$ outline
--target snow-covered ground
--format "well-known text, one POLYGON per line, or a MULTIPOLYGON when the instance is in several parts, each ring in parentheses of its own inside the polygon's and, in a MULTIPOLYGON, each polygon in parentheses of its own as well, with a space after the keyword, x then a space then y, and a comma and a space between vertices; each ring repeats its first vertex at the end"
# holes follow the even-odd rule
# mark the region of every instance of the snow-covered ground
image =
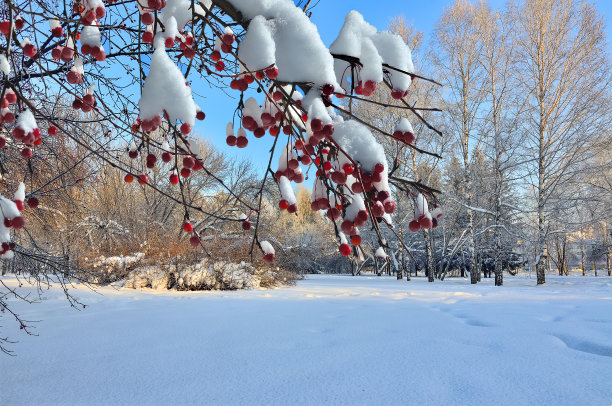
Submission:
MULTIPOLYGON (((45 291, 46 301, 36 305, 14 304, 24 318, 36 321, 37 338, 9 330, 20 342, 12 347, 17 357, 0 356, 0 405, 27 404, 340 404, 549 405, 611 405, 612 397, 612 277, 548 277, 546 286, 536 287, 534 279, 505 277, 507 286, 495 289, 490 279, 474 287, 461 278, 428 284, 422 277, 406 282, 384 277, 312 276, 290 288, 227 292, 165 292, 104 288, 95 293, 78 286, 76 293, 89 305, 84 311, 71 310, 59 290, 45 291)), ((12 324, 4 314, 0 320, 5 334, 12 324)))

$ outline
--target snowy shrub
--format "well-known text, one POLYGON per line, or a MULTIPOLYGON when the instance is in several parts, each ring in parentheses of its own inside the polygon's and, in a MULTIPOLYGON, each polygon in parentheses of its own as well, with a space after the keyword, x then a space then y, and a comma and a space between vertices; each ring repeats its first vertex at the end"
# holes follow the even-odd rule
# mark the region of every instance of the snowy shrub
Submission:
POLYGON ((289 273, 275 271, 267 267, 257 268, 247 262, 235 263, 220 261, 215 262, 203 259, 194 265, 180 266, 175 265, 161 266, 155 265, 138 267, 130 271, 126 278, 118 283, 122 286, 135 289, 146 288, 161 290, 195 291, 200 290, 232 290, 256 288, 268 288, 283 284, 292 283, 296 278, 289 273))

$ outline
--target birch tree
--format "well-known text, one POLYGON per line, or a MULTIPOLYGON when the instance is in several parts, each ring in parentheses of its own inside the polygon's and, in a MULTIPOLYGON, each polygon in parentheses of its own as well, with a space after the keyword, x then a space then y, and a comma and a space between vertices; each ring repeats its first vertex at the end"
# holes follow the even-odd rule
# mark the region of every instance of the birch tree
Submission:
POLYGON ((579 163, 590 157, 594 150, 593 145, 609 122, 609 117, 605 108, 611 79, 607 56, 603 17, 599 15, 593 3, 570 0, 526 0, 518 6, 512 6, 511 12, 517 16, 519 34, 516 42, 518 54, 516 69, 521 73, 521 79, 518 90, 527 96, 528 115, 521 128, 526 136, 525 153, 529 159, 528 168, 529 184, 534 202, 535 242, 537 284, 545 284, 545 267, 544 250, 551 231, 549 220, 555 215, 563 212, 565 188, 579 169, 579 163))

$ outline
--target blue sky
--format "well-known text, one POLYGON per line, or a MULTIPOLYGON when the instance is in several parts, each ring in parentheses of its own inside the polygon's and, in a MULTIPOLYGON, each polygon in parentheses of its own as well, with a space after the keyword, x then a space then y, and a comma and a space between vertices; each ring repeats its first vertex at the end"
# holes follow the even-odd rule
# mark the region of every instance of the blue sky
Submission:
MULTIPOLYGON (((426 41, 429 39, 437 20, 445 8, 452 4, 453 0, 402 1, 392 0, 321 0, 313 10, 312 20, 317 26, 323 42, 328 46, 333 42, 341 28, 346 14, 352 10, 356 10, 363 14, 366 20, 380 30, 385 30, 391 17, 404 14, 408 21, 413 23, 415 28, 424 32, 426 41)), ((194 88, 205 98, 196 100, 206 113, 208 118, 196 125, 196 131, 203 137, 209 140, 222 151, 234 156, 243 157, 252 161, 259 170, 264 171, 268 160, 262 158, 267 156, 273 141, 272 137, 268 135, 260 139, 255 138, 249 133, 249 145, 246 149, 230 148, 225 143, 225 125, 230 121, 237 102, 215 89, 201 88, 194 84, 194 88)), ((609 16, 612 16, 612 0, 599 0, 597 4, 598 8, 604 15, 607 25, 607 36, 609 44, 612 38, 612 29, 609 16)), ((504 7, 506 0, 489 0, 489 4, 494 8, 504 7)), ((230 93, 239 97, 237 90, 230 93)))

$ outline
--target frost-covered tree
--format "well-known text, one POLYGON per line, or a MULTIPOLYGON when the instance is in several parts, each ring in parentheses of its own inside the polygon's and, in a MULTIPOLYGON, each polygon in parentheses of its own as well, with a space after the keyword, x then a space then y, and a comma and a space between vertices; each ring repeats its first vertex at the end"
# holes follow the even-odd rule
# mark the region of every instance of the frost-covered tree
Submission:
POLYGON ((573 0, 527 0, 511 9, 517 19, 518 36, 517 41, 518 60, 517 69, 523 73, 519 89, 526 96, 529 109, 521 130, 526 134, 526 154, 530 159, 529 164, 530 185, 533 191, 534 215, 537 230, 535 240, 537 284, 545 284, 545 266, 544 251, 548 237, 554 231, 551 220, 578 207, 572 201, 569 185, 581 170, 580 163, 591 158, 597 150, 596 146, 608 133, 605 128, 609 125, 611 74, 607 57, 603 18, 592 3, 573 0))

